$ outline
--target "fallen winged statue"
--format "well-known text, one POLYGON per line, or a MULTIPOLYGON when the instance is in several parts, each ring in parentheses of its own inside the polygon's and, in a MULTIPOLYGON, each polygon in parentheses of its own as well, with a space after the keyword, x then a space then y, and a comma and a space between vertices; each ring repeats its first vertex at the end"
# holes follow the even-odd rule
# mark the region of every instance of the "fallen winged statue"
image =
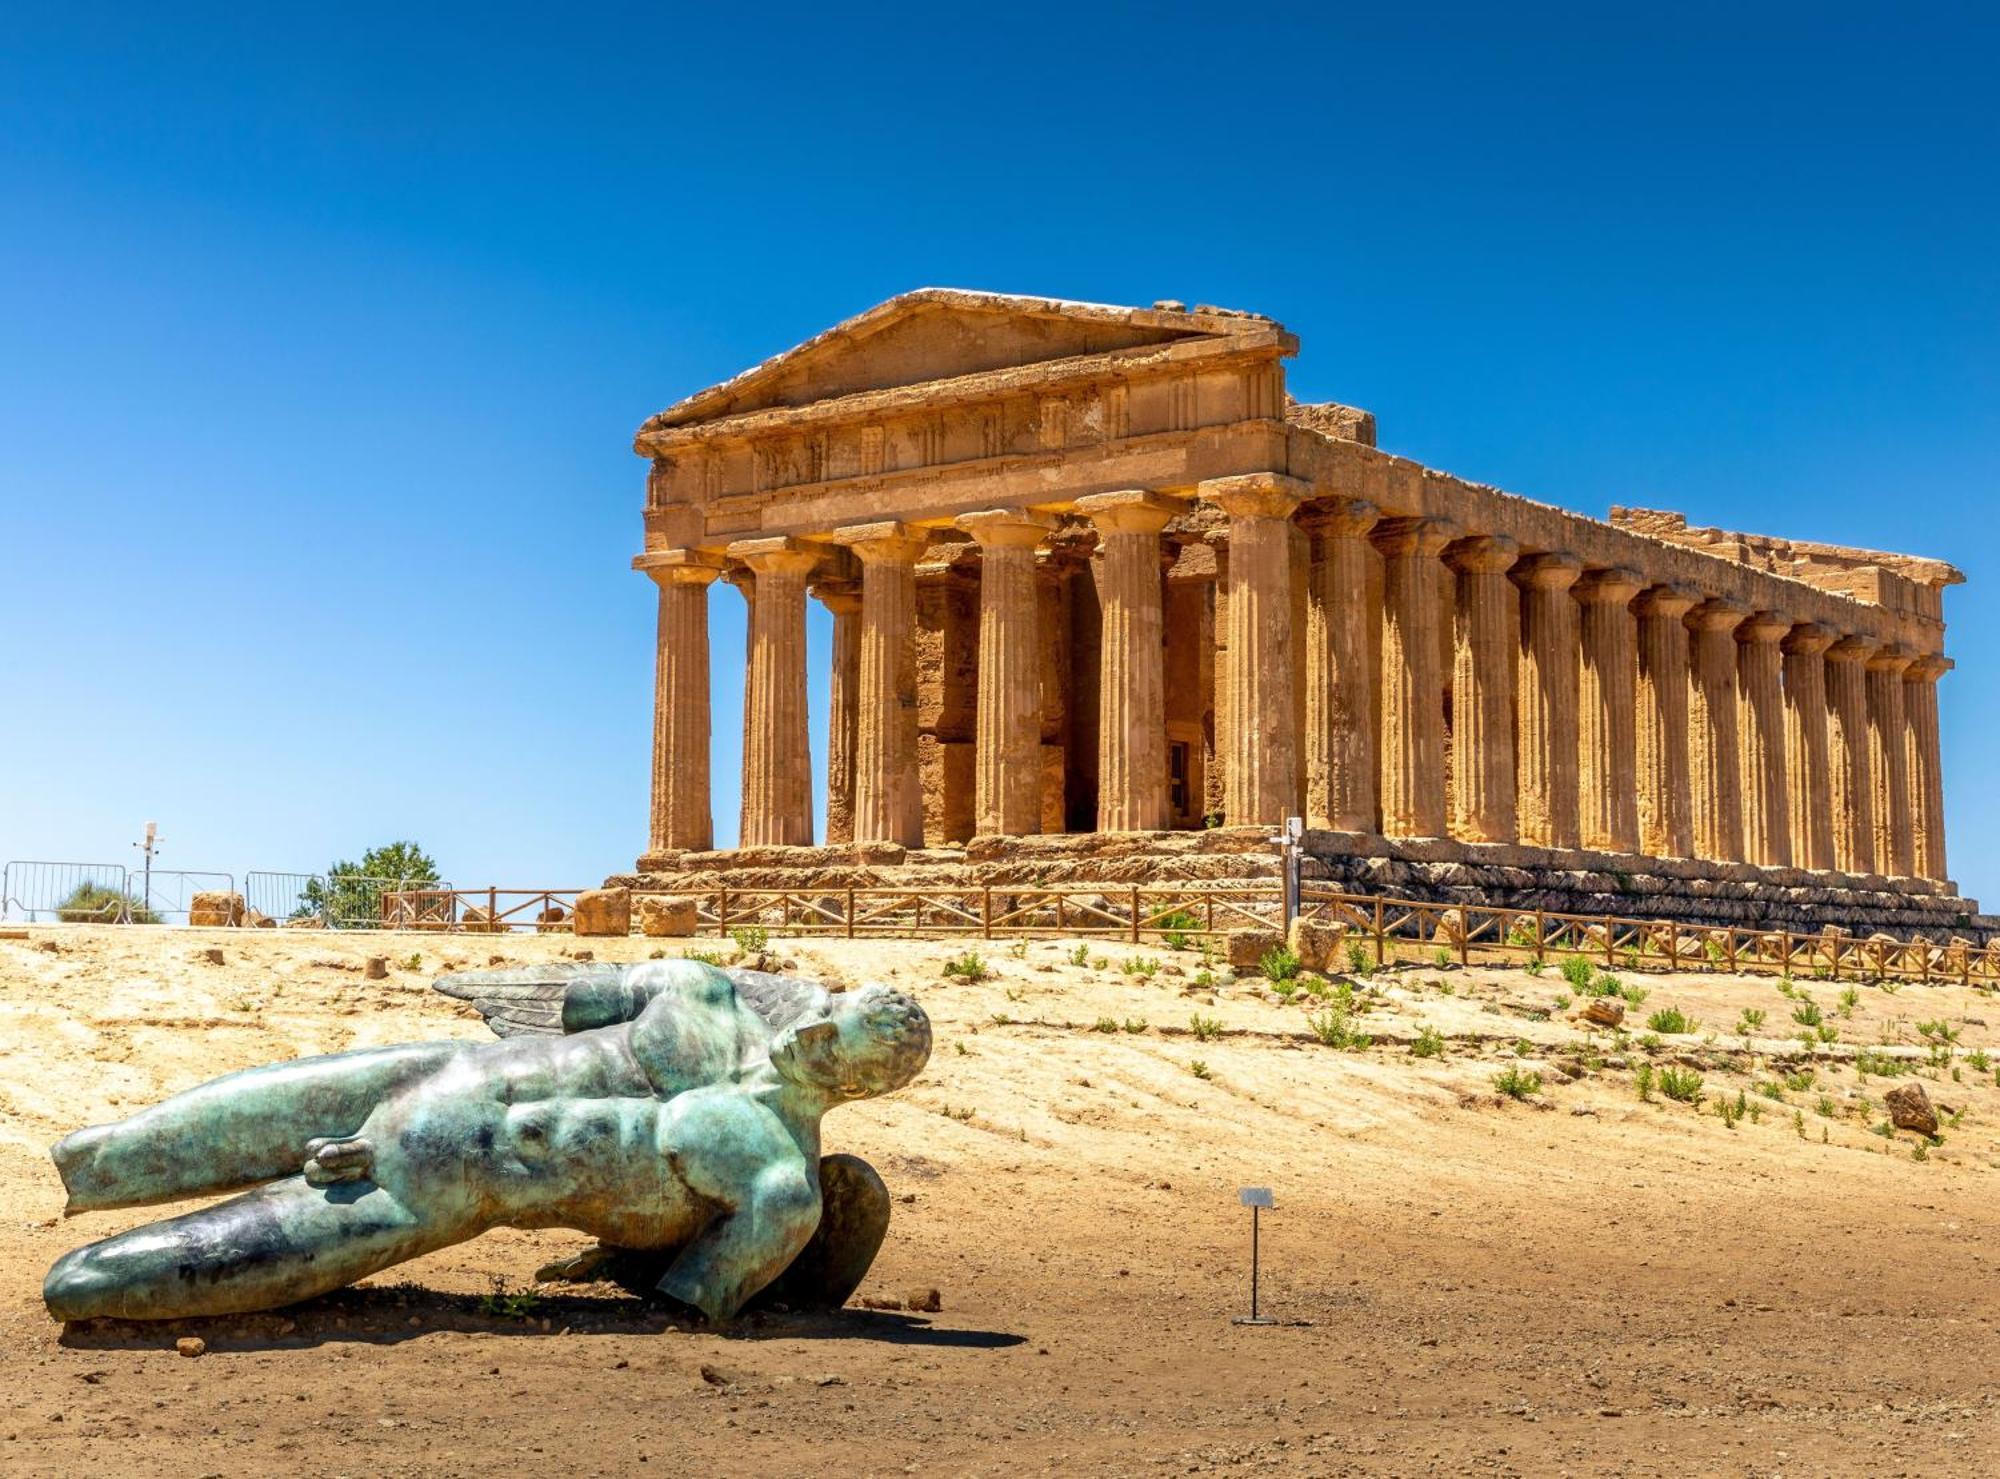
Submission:
POLYGON ((88 1244, 59 1258, 44 1282, 45 1304, 57 1319, 163 1319, 256 1311, 302 1301, 497 1227, 580 1229, 601 1241, 554 1277, 608 1277, 723 1321, 758 1296, 799 1307, 843 1304, 871 1264, 888 1224, 889 1195, 874 1170, 853 1156, 820 1156, 820 1118, 835 1104, 890 1092, 917 1077, 931 1052, 930 1022, 916 1001, 881 985, 835 994, 812 982, 685 961, 528 967, 440 977, 436 989, 476 1005, 501 1042, 442 1041, 369 1049, 244 1070, 193 1088, 121 1122, 75 1131, 52 1150, 68 1195, 67 1212, 146 1205, 253 1185, 233 1199, 88 1244))

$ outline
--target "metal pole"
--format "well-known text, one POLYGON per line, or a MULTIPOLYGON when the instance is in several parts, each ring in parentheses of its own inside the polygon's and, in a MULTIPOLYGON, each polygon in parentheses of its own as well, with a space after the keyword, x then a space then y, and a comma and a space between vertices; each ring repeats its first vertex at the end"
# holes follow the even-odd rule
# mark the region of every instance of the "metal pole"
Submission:
POLYGON ((1259 1257, 1260 1237, 1260 1207, 1253 1205, 1253 1252, 1251 1316, 1253 1320, 1259 1317, 1258 1301, 1260 1261, 1259 1257))

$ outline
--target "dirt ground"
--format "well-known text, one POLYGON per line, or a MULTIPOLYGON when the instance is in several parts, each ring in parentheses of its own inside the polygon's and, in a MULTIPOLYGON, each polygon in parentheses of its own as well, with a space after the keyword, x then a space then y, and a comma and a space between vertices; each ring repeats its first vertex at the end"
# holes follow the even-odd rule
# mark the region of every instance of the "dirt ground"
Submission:
MULTIPOLYGON (((1958 987, 1861 987, 1845 1003, 1832 982, 1627 974, 1628 1033, 1585 1032, 1562 974, 1408 965, 1358 981, 1345 1019, 1338 980, 1285 999, 1183 951, 1066 941, 977 944, 989 977, 973 984, 940 972, 966 945, 771 941, 772 952, 831 982, 891 981, 919 993, 938 1029, 931 1067, 908 1091, 831 1114, 826 1145, 868 1156, 900 1199, 866 1297, 939 1289, 942 1310, 758 1316, 724 1331, 682 1329, 609 1286, 534 1287, 535 1268, 588 1242, 571 1232, 498 1233, 284 1314, 157 1326, 57 1327, 39 1304, 42 1272, 66 1248, 169 1211, 92 1213, 65 1222, 47 1143, 225 1071, 290 1056, 427 1037, 484 1037, 476 1015, 427 989, 436 971, 562 956, 574 940, 50 927, 0 945, 0 1467, 8 1474, 477 1474, 515 1467, 554 1473, 1157 1473, 1245 1469, 1320 1474, 1963 1474, 2000 1471, 1995 1256, 2000 1244, 1998 1002, 1958 987), (1914 1081, 1948 1112, 1940 1144, 1885 1131, 1883 1094, 1914 1081), (1249 1305, 1247 1183, 1275 1189, 1262 1240, 1266 1328, 1231 1324, 1249 1305), (1914 1074, 1857 1073, 1852 1046, 1887 1043, 1914 1074), (1839 1040, 1809 1063, 1792 1036, 1816 1010, 1839 1040), (1644 1019, 1671 1006, 1700 1019, 1691 1033, 1648 1037, 1644 1019), (1664 1097, 1666 1069, 1700 1073, 1699 1104, 1664 1097), (386 982, 362 979, 371 953, 397 958, 386 982), (1926 1055, 1922 1022, 1958 1036, 1926 1055)), ((599 959, 643 959, 656 941, 591 942, 599 959)))

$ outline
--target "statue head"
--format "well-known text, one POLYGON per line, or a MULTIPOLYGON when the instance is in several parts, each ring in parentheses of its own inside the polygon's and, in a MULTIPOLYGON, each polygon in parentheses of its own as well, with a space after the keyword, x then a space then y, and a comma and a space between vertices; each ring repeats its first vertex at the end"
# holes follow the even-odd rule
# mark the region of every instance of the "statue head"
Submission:
POLYGON ((885 986, 873 984, 855 992, 832 994, 823 1013, 801 1020, 783 1032, 772 1047, 771 1062, 778 1072, 795 1083, 819 1089, 835 1102, 885 1094, 912 1081, 927 1062, 931 1046, 931 1031, 927 1016, 915 999, 885 986))

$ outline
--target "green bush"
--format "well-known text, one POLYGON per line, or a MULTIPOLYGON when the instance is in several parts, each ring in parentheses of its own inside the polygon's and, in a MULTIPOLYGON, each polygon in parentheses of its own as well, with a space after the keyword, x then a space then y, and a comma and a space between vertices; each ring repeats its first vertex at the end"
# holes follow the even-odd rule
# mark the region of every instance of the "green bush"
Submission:
POLYGON ((1263 953, 1259 961, 1259 969, 1272 982, 1290 981, 1298 976, 1302 963, 1296 952, 1285 946, 1279 946, 1263 953))
POLYGON ((82 922, 160 924, 160 916, 143 904, 116 890, 85 879, 58 904, 56 914, 58 920, 70 923, 82 922))
POLYGON ((1672 1067, 1663 1067, 1658 1074, 1659 1089, 1670 1099, 1691 1104, 1699 1103, 1702 1097, 1703 1076, 1694 1070, 1672 1067))
POLYGON ((440 877, 434 862, 415 842, 399 841, 366 850, 358 862, 338 858, 328 866, 323 877, 308 880, 290 916, 295 919, 317 916, 336 928, 370 929, 382 927, 384 893, 439 885, 440 877))
POLYGON ((1543 1083, 1541 1073, 1524 1070, 1517 1065, 1510 1065, 1493 1079, 1496 1089, 1502 1094, 1520 1101, 1540 1092, 1543 1083))
POLYGON ((1698 1021, 1682 1012, 1678 1007, 1668 1007, 1652 1013, 1647 1020, 1648 1028, 1653 1032, 1663 1034, 1691 1034, 1698 1028, 1698 1021))

